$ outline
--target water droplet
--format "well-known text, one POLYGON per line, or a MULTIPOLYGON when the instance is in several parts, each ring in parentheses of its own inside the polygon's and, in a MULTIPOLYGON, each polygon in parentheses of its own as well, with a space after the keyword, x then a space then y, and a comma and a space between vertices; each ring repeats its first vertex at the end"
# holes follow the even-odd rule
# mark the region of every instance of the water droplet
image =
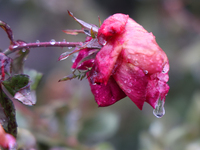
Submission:
POLYGON ((24 43, 23 42, 22 46, 26 46, 28 44, 24 43))
POLYGON ((22 49, 22 52, 26 52, 26 49, 22 49))
POLYGON ((132 83, 130 81, 129 86, 132 87, 132 83))
POLYGON ((51 45, 54 45, 56 42, 53 38, 50 42, 51 45))
POLYGON ((96 90, 97 95, 99 92, 99 90, 96 90))
POLYGON ((72 49, 72 47, 68 47, 68 49, 72 49))
POLYGON ((127 89, 127 92, 130 93, 131 93, 132 90, 131 89, 127 89))
POLYGON ((159 118, 163 117, 165 113, 164 104, 164 100, 161 101, 160 98, 157 103, 156 107, 153 111, 153 114, 158 118, 159 118))
POLYGON ((105 39, 102 44, 105 45, 107 44, 107 41, 105 39))
POLYGON ((18 46, 19 45, 14 45, 13 48, 17 48, 18 46))
POLYGON ((66 42, 66 40, 64 38, 62 42, 66 42))
POLYGON ((124 82, 125 83, 127 83, 126 79, 124 82))
POLYGON ((144 70, 144 73, 147 74, 148 74, 148 70, 144 70))
POLYGON ((38 40, 36 40, 36 42, 38 45, 36 46, 39 46, 40 41, 38 40))

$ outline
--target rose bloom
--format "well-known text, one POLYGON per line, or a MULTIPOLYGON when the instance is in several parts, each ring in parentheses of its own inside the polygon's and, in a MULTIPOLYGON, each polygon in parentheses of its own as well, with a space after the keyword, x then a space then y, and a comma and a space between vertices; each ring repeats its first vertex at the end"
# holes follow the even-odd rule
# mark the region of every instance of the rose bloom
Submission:
MULTIPOLYGON (((72 66, 72 68, 80 70, 86 70, 90 68, 87 73, 87 77, 93 94, 98 105, 102 107, 111 105, 127 96, 136 104, 139 109, 142 109, 145 102, 149 103, 154 109, 158 106, 159 98, 164 105, 165 97, 168 93, 169 87, 167 83, 168 79, 169 64, 168 59, 165 53, 158 45, 153 34, 146 31, 142 26, 137 23, 127 15, 121 14, 114 14, 105 20, 99 29, 96 37, 99 43, 102 47, 96 54, 95 56, 85 60, 83 59, 96 52, 96 48, 85 48, 81 50, 72 66)), ((92 40, 92 37, 87 37, 86 42, 92 40)))

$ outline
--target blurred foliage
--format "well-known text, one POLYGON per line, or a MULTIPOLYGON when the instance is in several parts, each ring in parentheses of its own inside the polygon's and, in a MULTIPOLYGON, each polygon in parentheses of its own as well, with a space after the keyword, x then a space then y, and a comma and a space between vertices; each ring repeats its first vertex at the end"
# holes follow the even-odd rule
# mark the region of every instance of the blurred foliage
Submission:
MULTIPOLYGON (((28 42, 33 42, 39 39, 41 41, 48 41, 53 38, 60 41, 64 39, 68 41, 81 41, 85 37, 77 36, 70 36, 65 34, 60 30, 80 28, 67 14, 67 10, 71 11, 79 18, 87 22, 98 25, 98 16, 103 20, 114 13, 119 12, 128 14, 150 32, 154 34, 158 43, 167 54, 169 58, 170 66, 170 81, 169 79, 170 90, 166 99, 165 109, 166 113, 164 117, 160 119, 155 118, 152 113, 150 106, 145 105, 143 111, 139 111, 133 103, 127 97, 112 106, 104 108, 98 108, 90 91, 89 86, 86 80, 80 81, 74 80, 58 83, 58 80, 71 72, 70 68, 71 64, 70 59, 60 62, 56 62, 59 56, 66 49, 54 48, 45 48, 31 49, 30 54, 24 65, 28 68, 32 68, 42 72, 44 76, 39 84, 39 89, 37 89, 37 102, 35 106, 28 107, 14 100, 17 115, 18 131, 18 146, 20 149, 65 150, 122 150, 126 149, 143 150, 200 150, 200 144, 200 71, 200 2, 195 0, 140 0, 110 1, 100 0, 96 1, 88 0, 83 1, 77 0, 0 0, 0 19, 8 23, 13 30, 16 39, 22 39, 28 42)), ((0 49, 6 49, 9 43, 4 32, 0 30, 0 49)))

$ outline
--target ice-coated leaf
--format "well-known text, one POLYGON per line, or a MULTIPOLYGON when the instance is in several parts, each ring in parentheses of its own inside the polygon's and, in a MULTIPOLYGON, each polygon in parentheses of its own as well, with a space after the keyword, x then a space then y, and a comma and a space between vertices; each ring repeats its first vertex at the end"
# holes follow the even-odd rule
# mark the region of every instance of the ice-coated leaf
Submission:
POLYGON ((23 104, 31 106, 35 104, 36 102, 36 100, 35 91, 31 91, 30 89, 30 85, 27 85, 27 86, 21 89, 16 94, 15 92, 14 98, 22 102, 23 104))
POLYGON ((24 50, 19 50, 16 54, 15 58, 13 60, 12 65, 12 69, 14 73, 19 74, 23 73, 24 69, 23 71, 24 65, 24 63, 29 53, 29 49, 22 49, 24 50))

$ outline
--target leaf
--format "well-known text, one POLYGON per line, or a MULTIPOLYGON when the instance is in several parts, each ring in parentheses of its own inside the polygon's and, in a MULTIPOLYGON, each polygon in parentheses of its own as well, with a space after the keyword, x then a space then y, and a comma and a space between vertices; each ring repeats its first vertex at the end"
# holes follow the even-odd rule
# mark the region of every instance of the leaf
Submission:
POLYGON ((2 89, 2 84, 0 87, 0 103, 4 111, 5 115, 7 119, 6 121, 8 121, 7 123, 7 127, 5 127, 5 131, 8 133, 9 133, 15 137, 17 136, 17 126, 16 117, 15 108, 11 99, 9 98, 8 97, 4 92, 2 89))
POLYGON ((90 30, 92 29, 95 35, 96 34, 98 33, 98 27, 95 25, 87 23, 75 17, 72 12, 68 11, 68 14, 72 17, 84 28, 90 30))
POLYGON ((22 49, 24 50, 19 50, 16 54, 16 55, 12 63, 12 69, 14 73, 19 74, 23 73, 24 69, 23 71, 24 65, 24 63, 26 59, 27 58, 29 53, 29 49, 22 49))
POLYGON ((16 75, 2 82, 2 83, 5 88, 5 90, 3 87, 4 92, 7 94, 8 98, 10 93, 12 95, 10 96, 12 99, 12 96, 16 99, 22 102, 23 104, 28 105, 32 105, 36 103, 36 98, 34 92, 31 92, 30 88, 29 77, 28 75, 20 74, 21 75, 16 75))
POLYGON ((21 89, 16 94, 15 92, 14 98, 22 102, 23 104, 31 106, 35 104, 36 102, 36 100, 35 91, 31 91, 30 89, 30 85, 27 85, 27 86, 21 89))
POLYGON ((9 25, 6 23, 0 20, 0 27, 7 33, 8 37, 10 40, 11 44, 15 44, 13 33, 9 25))
POLYGON ((2 83, 11 95, 14 96, 15 94, 16 93, 21 90, 21 89, 29 84, 29 76, 24 74, 18 74, 20 75, 15 75, 12 77, 11 77, 4 81, 2 83))

